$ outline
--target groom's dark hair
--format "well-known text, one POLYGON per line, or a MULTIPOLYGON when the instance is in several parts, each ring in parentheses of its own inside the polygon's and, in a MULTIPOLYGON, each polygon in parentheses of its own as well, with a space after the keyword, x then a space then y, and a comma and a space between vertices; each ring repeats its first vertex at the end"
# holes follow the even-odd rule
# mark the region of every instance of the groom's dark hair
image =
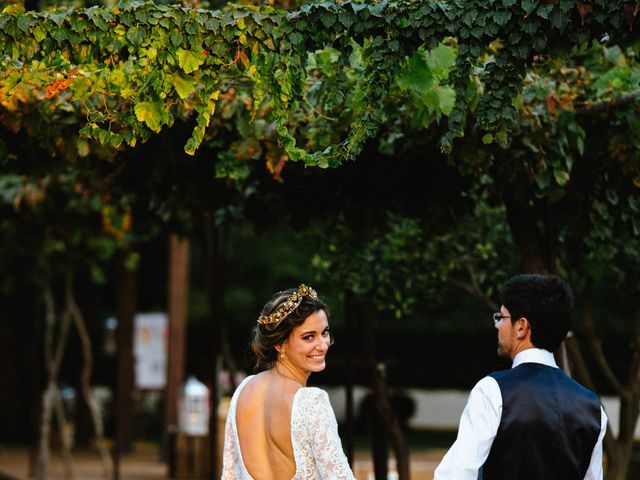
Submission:
POLYGON ((573 316, 573 296, 569 285, 557 276, 536 274, 524 274, 511 277, 502 287, 499 294, 501 302, 510 312, 512 324, 522 317, 527 319, 531 327, 531 341, 535 347, 553 351, 558 348, 571 328, 573 316))

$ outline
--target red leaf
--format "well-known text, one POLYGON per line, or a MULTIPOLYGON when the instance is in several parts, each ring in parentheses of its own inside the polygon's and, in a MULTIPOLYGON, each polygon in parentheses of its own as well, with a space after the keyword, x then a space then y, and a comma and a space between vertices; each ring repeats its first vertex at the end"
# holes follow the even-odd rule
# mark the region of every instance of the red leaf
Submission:
POLYGON ((576 0, 576 1, 578 12, 580 16, 582 25, 584 25, 584 22, 587 15, 592 9, 593 8, 591 4, 587 2, 585 2, 581 0, 576 0))
POLYGON ((552 92, 547 96, 546 101, 547 108, 551 115, 555 116, 556 114, 556 109, 558 105, 558 99, 557 95, 555 91, 552 92))
POLYGON ((46 91, 45 96, 46 99, 50 99, 59 93, 67 89, 72 80, 68 79, 62 80, 63 79, 55 80, 53 84, 46 87, 46 91))

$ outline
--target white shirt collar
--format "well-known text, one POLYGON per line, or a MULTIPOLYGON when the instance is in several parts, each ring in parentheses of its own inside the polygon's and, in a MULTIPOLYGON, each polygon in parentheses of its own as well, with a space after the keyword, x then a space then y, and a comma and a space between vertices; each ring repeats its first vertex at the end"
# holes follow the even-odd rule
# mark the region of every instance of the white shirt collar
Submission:
POLYGON ((515 357, 512 364, 512 369, 523 363, 539 363, 548 366, 558 368, 554 358, 553 353, 543 349, 533 348, 529 348, 518 353, 515 357))

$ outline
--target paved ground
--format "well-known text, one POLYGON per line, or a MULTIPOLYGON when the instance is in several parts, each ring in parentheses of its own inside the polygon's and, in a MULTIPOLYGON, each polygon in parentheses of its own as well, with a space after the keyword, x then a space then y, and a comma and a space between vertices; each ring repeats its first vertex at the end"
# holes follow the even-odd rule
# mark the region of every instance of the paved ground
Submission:
MULTIPOLYGON (((435 450, 431 451, 417 452, 412 452, 411 457, 411 480, 432 480, 434 470, 440 461, 446 451, 435 450)), ((369 454, 364 452, 356 453, 354 465, 354 474, 358 480, 373 480, 372 463, 369 454)), ((390 461, 389 476, 389 480, 396 480, 397 476, 395 473, 395 463, 393 459, 390 461)))
MULTIPOLYGON (((157 448, 149 446, 136 446, 135 454, 125 455, 121 461, 121 472, 120 479, 125 480, 159 480, 167 478, 165 464, 160 462, 157 448)), ((20 448, 6 448, 0 448, 0 480, 28 480, 28 453, 26 449, 20 448)), ((73 453, 73 479, 78 480, 104 480, 105 478, 99 457, 97 452, 84 451, 73 453)), ((51 459, 49 480, 61 480, 65 479, 63 463, 59 454, 54 453, 51 459)))
MULTIPOLYGON (((157 446, 136 445, 135 453, 124 456, 121 461, 121 480, 167 480, 167 466, 160 461, 157 446)), ((26 449, 0 446, 0 480, 28 480, 28 455, 26 449)), ((90 452, 75 452, 73 458, 73 471, 75 480, 104 480, 105 478, 100 462, 96 453, 90 452)), ((444 451, 435 451, 416 452, 412 453, 412 480, 432 480, 434 468, 440 460, 444 451)), ((373 480, 372 465, 368 452, 356 452, 354 471, 357 480, 373 480)), ((49 480, 65 480, 63 465, 59 455, 53 454, 51 463, 49 480)), ((389 480, 395 480, 395 463, 392 458, 390 462, 390 471, 389 480)))

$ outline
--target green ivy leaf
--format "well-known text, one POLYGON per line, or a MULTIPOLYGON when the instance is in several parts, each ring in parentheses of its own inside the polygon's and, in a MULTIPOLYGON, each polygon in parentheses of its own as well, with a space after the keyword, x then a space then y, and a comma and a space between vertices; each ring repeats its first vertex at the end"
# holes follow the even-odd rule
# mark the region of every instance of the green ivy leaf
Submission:
POLYGON ((11 14, 15 15, 24 13, 25 9, 24 4, 20 3, 12 3, 7 6, 3 9, 3 13, 11 14))
POLYGON ((179 48, 177 52, 178 59, 180 68, 184 69, 184 72, 188 74, 198 70, 205 60, 205 58, 202 52, 196 52, 179 48))
POLYGON ((489 144, 493 143, 494 139, 494 138, 493 134, 489 132, 490 133, 485 133, 482 138, 482 142, 485 144, 489 144))
POLYGON ((174 87, 180 98, 184 100, 186 98, 193 92, 197 84, 196 79, 189 77, 185 77, 179 72, 174 72, 171 78, 172 84, 174 87))
POLYGON ((343 26, 348 29, 349 28, 353 25, 354 21, 354 19, 352 15, 347 12, 340 12, 339 16, 338 14, 338 19, 343 26))
POLYGON ((170 40, 173 45, 173 46, 177 47, 181 44, 183 40, 183 36, 181 32, 177 30, 173 30, 170 35, 170 40))
POLYGON ((527 15, 531 14, 535 8, 538 2, 534 0, 523 0, 521 4, 527 15))
POLYGON ((374 4, 369 5, 369 11, 372 15, 376 17, 380 17, 384 15, 383 14, 384 10, 387 5, 387 0, 381 0, 383 1, 379 1, 374 4))
POLYGON ((405 68, 401 71, 397 77, 397 83, 400 88, 406 90, 412 90, 419 93, 423 93, 432 87, 435 81, 434 75, 428 64, 424 49, 420 49, 410 57, 405 68))
POLYGON ((536 182, 537 184, 539 189, 543 191, 547 189, 550 183, 550 175, 546 172, 539 174, 536 178, 536 182))
MULTIPOLYGON (((408 59, 406 66, 395 79, 400 89, 412 91, 418 95, 423 105, 427 107, 429 113, 434 115, 438 120, 442 114, 450 115, 455 107, 456 91, 450 86, 440 85, 441 81, 447 78, 450 70, 455 63, 455 49, 442 44, 427 53, 422 47, 408 59)), ((429 122, 429 118, 425 117, 421 120, 421 113, 416 111, 416 120, 425 127, 429 122)))
POLYGON ((565 15, 558 9, 554 9, 549 16, 552 27, 553 27, 559 30, 563 28, 567 21, 565 15))
POLYGON ((141 44, 144 39, 145 34, 143 29, 134 27, 132 27, 126 32, 126 37, 133 45, 138 46, 141 44))
POLYGON ((504 130, 500 130, 496 135, 496 140, 502 144, 506 144, 508 140, 508 132, 504 130))
POLYGON ((494 21, 498 24, 496 25, 502 26, 506 24, 510 19, 512 15, 511 11, 505 10, 500 10, 495 13, 493 17, 494 21))
POLYGON ((455 103, 456 95, 455 91, 452 87, 448 86, 440 86, 435 89, 437 97, 438 103, 438 108, 442 113, 446 115, 450 115, 453 110, 455 103))
POLYGON ((428 65, 437 80, 443 80, 447 78, 451 69, 455 64, 456 58, 455 49, 443 44, 441 44, 426 54, 426 59, 428 65))
POLYGON ((289 40, 295 45, 299 45, 298 44, 303 42, 304 38, 304 36, 299 32, 294 32, 289 36, 289 40))
POLYGON ((37 26, 33 29, 33 33, 34 37, 38 43, 43 42, 41 41, 48 37, 47 36, 46 32, 39 26, 37 26))
POLYGON ((138 121, 143 122, 154 132, 158 132, 163 124, 166 124, 169 120, 168 112, 165 111, 161 102, 141 102, 135 105, 134 110, 138 121))
POLYGON ((564 170, 558 169, 554 169, 554 172, 553 172, 556 182, 559 186, 563 186, 567 184, 570 179, 570 176, 568 172, 564 170))
POLYGON ((548 19, 549 17, 550 12, 553 10, 554 6, 551 2, 547 4, 538 6, 537 13, 541 18, 548 19))
POLYGON ((17 25, 20 30, 25 33, 28 31, 31 26, 35 24, 37 20, 34 18, 29 16, 23 15, 19 15, 17 18, 17 25))
POLYGON ((320 18, 323 24, 326 28, 329 28, 333 26, 336 20, 336 16, 334 14, 327 12, 323 12, 320 14, 320 18))

